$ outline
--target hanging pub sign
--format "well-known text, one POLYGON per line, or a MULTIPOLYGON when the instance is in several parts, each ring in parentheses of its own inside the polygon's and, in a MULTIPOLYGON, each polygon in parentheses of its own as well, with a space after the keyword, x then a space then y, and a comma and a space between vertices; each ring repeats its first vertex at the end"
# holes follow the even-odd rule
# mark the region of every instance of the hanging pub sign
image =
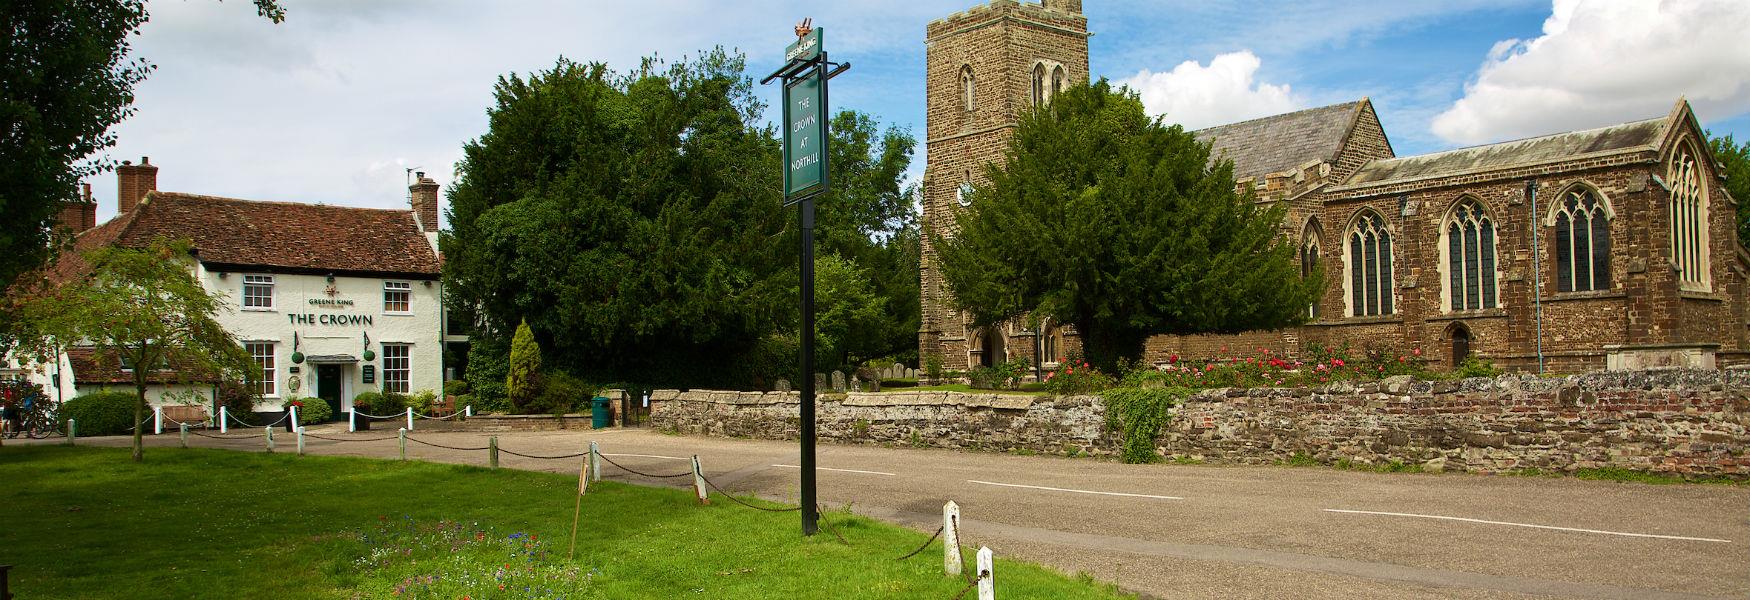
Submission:
MULTIPOLYGON (((808 194, 824 187, 826 163, 825 159, 827 127, 825 109, 827 101, 824 69, 817 66, 803 71, 799 76, 785 81, 784 106, 784 155, 786 164, 784 187, 785 198, 793 198, 808 194)), ((814 28, 806 35, 802 36, 787 49, 786 56, 791 63, 814 61, 820 56, 823 45, 823 28, 814 28)))

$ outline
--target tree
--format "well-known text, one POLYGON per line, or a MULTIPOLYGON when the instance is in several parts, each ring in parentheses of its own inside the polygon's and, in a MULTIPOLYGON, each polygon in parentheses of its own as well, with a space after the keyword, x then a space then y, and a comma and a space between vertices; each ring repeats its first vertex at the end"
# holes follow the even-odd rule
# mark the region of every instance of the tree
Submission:
POLYGON ((916 352, 920 313, 918 218, 915 211, 916 188, 902 185, 917 143, 908 132, 893 127, 882 131, 872 117, 855 111, 842 111, 833 118, 830 128, 833 140, 830 162, 832 189, 817 201, 817 249, 840 256, 868 283, 873 297, 883 302, 885 310, 872 314, 872 321, 856 325, 844 353, 838 354, 832 362, 820 362, 821 367, 856 366, 869 359, 916 352))
POLYGON ((540 347, 525 319, 516 329, 510 349, 509 368, 505 386, 510 400, 515 407, 520 409, 527 406, 541 393, 539 382, 542 359, 540 347))
POLYGON ((867 271, 834 254, 823 254, 816 262, 816 364, 830 368, 842 365, 854 365, 865 359, 880 356, 889 349, 884 338, 888 300, 876 294, 867 271))
MULTIPOLYGON (((148 19, 144 0, 30 0, 0 4, 0 77, 0 163, 0 213, 7 217, 0 220, 0 291, 10 286, 19 275, 42 264, 55 249, 50 241, 52 220, 63 205, 76 197, 76 183, 111 167, 107 160, 90 158, 116 142, 109 129, 132 114, 133 88, 153 70, 153 65, 139 59, 129 60, 129 40, 148 19)), ((276 0, 254 0, 259 14, 278 24, 285 14, 276 0)))
POLYGON ((1710 143, 1714 156, 1723 166, 1723 173, 1726 177, 1725 185, 1729 193, 1736 202, 1737 209, 1738 238, 1741 244, 1750 246, 1750 139, 1740 145, 1736 143, 1732 136, 1714 137, 1710 135, 1710 143))
POLYGON ((1180 127, 1149 118, 1134 93, 1114 91, 1105 80, 1064 90, 1046 108, 1024 115, 1006 153, 1006 163, 985 169, 989 183, 973 191, 969 206, 952 218, 953 234, 932 238, 940 252, 942 272, 958 307, 969 312, 976 325, 987 326, 1029 314, 1075 325, 1089 362, 1106 371, 1114 372, 1123 358, 1140 359, 1147 337, 1159 334, 1233 333, 1298 324, 1322 284, 1322 277, 1302 278, 1292 258, 1294 249, 1279 236, 1285 208, 1279 204, 1264 208, 1235 190, 1231 161, 1209 165, 1209 148, 1180 127))
MULTIPOLYGON (((41 365, 58 359, 59 352, 71 344, 93 347, 100 357, 131 365, 137 400, 134 413, 135 423, 143 422, 147 413, 146 389, 151 380, 170 374, 183 379, 198 377, 259 382, 263 373, 233 335, 213 318, 223 305, 221 298, 208 292, 194 277, 190 246, 186 241, 157 240, 142 250, 108 247, 96 249, 82 256, 90 268, 86 276, 56 288, 35 289, 24 299, 19 313, 24 316, 19 351, 41 365), (167 372, 153 366, 170 367, 167 372)), ((143 461, 142 428, 134 428, 133 460, 143 461)))

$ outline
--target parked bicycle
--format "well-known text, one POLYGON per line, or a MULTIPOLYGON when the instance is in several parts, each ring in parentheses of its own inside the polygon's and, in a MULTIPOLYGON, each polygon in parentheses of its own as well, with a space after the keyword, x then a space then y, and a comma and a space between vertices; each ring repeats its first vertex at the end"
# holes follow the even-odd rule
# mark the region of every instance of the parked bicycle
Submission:
POLYGON ((63 433, 54 402, 48 399, 41 386, 24 381, 0 381, 0 420, 4 421, 6 438, 16 438, 20 435, 26 435, 33 439, 39 439, 63 433))

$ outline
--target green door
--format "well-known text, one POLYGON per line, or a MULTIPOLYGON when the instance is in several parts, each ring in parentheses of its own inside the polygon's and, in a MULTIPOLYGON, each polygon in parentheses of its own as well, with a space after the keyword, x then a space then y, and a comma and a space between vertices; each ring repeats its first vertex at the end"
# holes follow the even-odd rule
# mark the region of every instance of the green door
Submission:
POLYGON ((345 420, 345 416, 341 411, 341 403, 343 382, 341 365, 317 365, 317 395, 328 404, 331 410, 332 420, 345 420))

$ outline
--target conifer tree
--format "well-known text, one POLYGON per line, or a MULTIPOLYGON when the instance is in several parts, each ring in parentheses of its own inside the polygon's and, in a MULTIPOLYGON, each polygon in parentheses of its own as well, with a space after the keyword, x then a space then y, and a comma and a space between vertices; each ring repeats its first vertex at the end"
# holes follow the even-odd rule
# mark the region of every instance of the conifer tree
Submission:
POLYGON ((509 371, 506 382, 507 394, 513 405, 518 408, 525 407, 540 395, 539 376, 542 360, 540 347, 525 319, 517 327, 512 340, 509 361, 509 371))

